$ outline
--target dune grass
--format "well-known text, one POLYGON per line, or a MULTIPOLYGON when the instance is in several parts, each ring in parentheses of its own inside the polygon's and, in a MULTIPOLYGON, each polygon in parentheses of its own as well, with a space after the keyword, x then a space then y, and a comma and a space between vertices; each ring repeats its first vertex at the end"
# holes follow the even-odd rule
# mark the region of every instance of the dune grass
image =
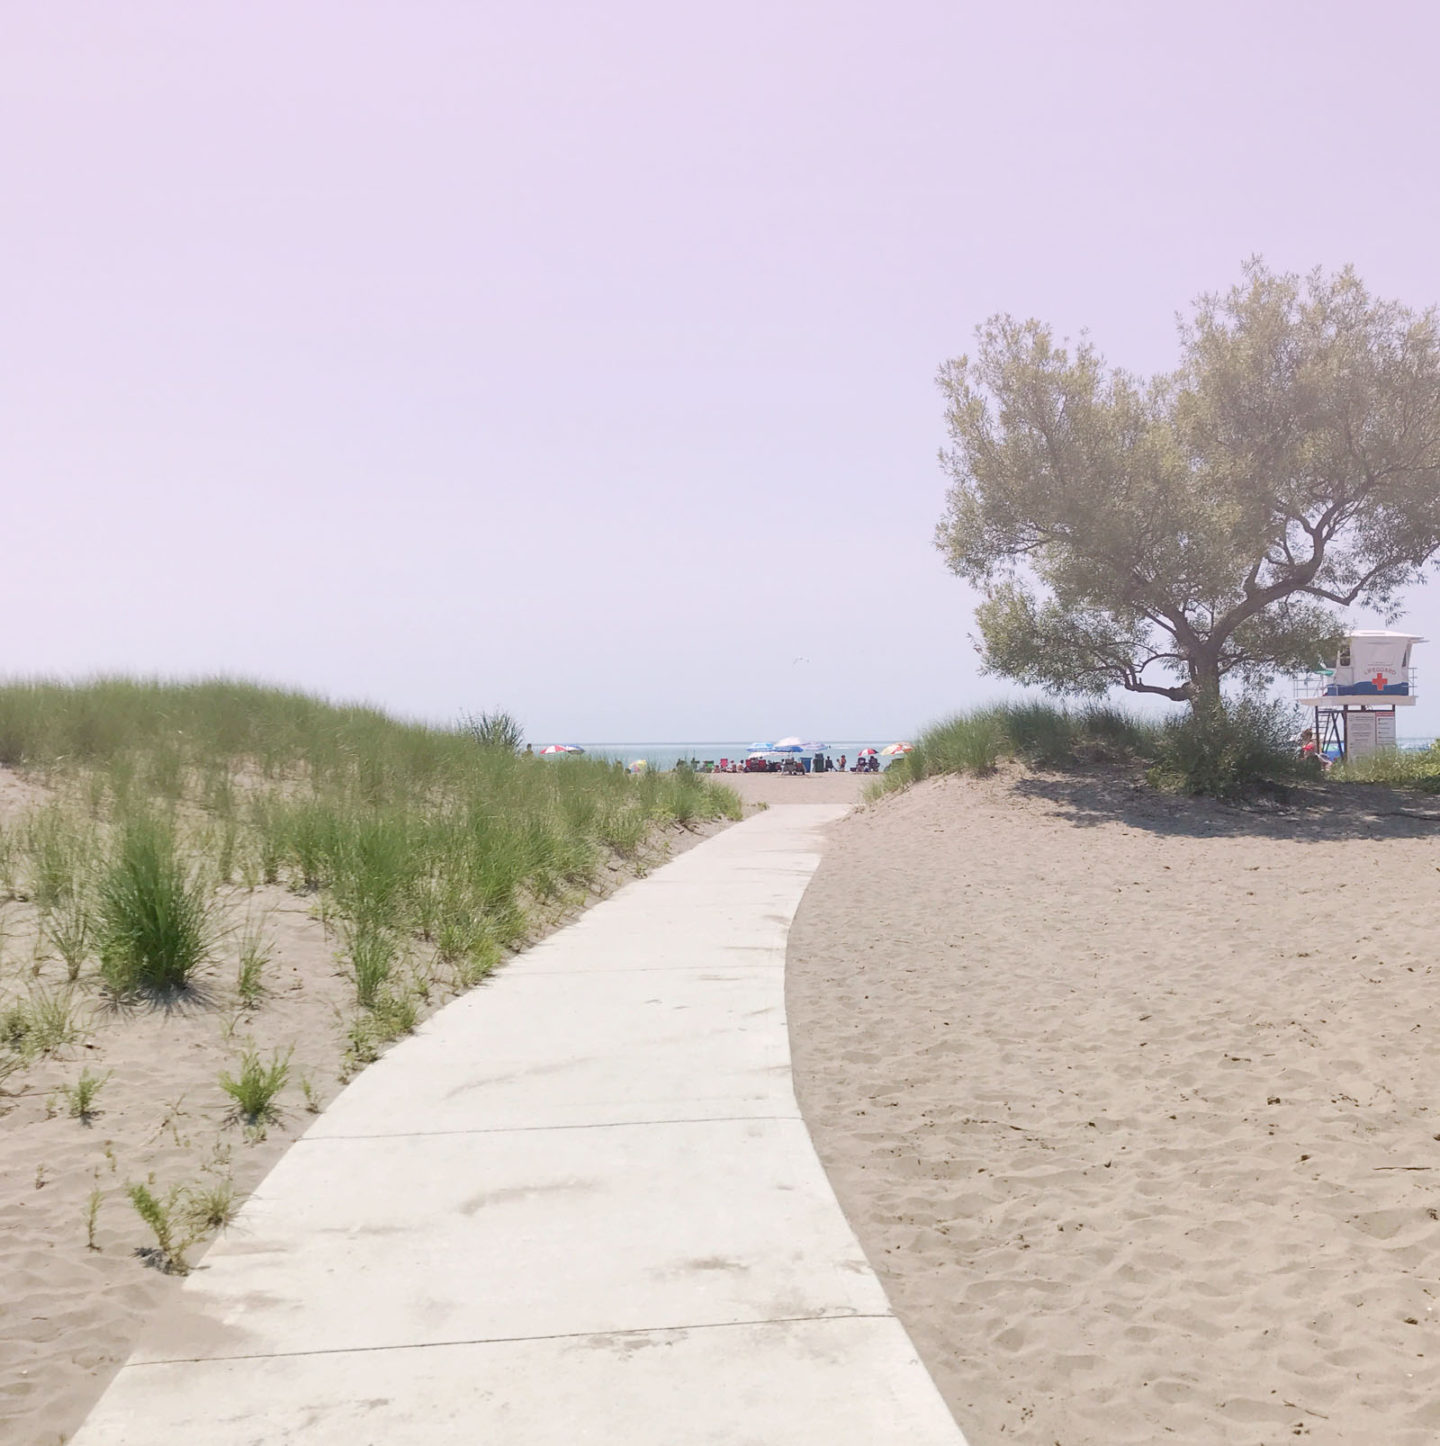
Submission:
POLYGON ((390 931, 374 920, 358 920, 348 931, 347 945, 357 1004, 363 1008, 373 1009, 382 991, 388 982, 397 956, 397 943, 390 931))
POLYGON ((68 988, 50 990, 33 986, 28 994, 0 1007, 0 1046, 20 1061, 29 1061, 45 1055, 53 1054, 80 1038, 82 1033, 78 1018, 74 991, 68 988))
POLYGON ((1440 740, 1423 750, 1378 752, 1350 763, 1337 764, 1330 769, 1328 776, 1334 781, 1368 783, 1412 788, 1428 793, 1440 793, 1440 740))
POLYGON ((991 705, 959 713, 921 732, 911 753, 897 760, 875 781, 874 792, 878 795, 940 773, 980 775, 994 771, 1002 759, 1017 759, 1035 767, 1060 768, 1080 762, 1152 757, 1159 743, 1160 726, 1115 708, 1098 706, 1073 711, 1046 704, 1029 702, 991 705))
POLYGON ((72 895, 52 909, 41 913, 41 935, 64 963, 68 982, 77 981, 95 945, 95 922, 92 903, 86 898, 72 895))
MULTIPOLYGON (((1107 705, 1070 710, 1043 703, 1001 704, 960 713, 922 732, 912 753, 887 770, 871 789, 872 798, 935 774, 983 774, 993 771, 1003 759, 1016 759, 1036 768, 1065 768, 1085 763, 1134 761, 1144 764, 1147 781, 1165 791, 1234 799, 1269 793, 1297 778, 1320 779, 1303 765, 1297 743, 1299 723, 1293 706, 1249 695, 1227 699, 1222 707, 1177 710, 1161 720, 1144 719, 1107 705)), ((1408 782, 1440 791, 1440 750, 1425 754, 1387 754, 1330 774, 1335 778, 1408 782)))
POLYGON ((117 833, 112 855, 98 885, 97 924, 101 975, 113 994, 124 998, 140 992, 167 994, 187 989, 211 952, 215 930, 214 914, 205 880, 185 857, 171 822, 142 814, 126 818, 117 833))
POLYGON ((24 872, 26 894, 43 913, 58 909, 83 891, 96 846, 96 832, 88 821, 57 805, 51 805, 31 815, 24 824, 22 849, 26 866, 24 872))
MULTIPOLYGON (((0 875, 41 913, 44 938, 78 988, 98 982, 117 997, 189 991, 218 952, 220 891, 276 883, 310 896, 325 926, 338 925, 359 1008, 357 1054, 404 1031, 416 1011, 410 984, 396 983, 398 966, 423 954, 461 988, 473 985, 549 916, 595 887, 616 855, 637 861, 663 827, 741 815, 734 792, 688 772, 633 775, 609 760, 577 756, 542 758, 517 755, 518 723, 500 712, 441 728, 395 719, 371 707, 333 704, 294 692, 225 680, 185 683, 103 677, 78 684, 44 681, 0 683, 0 761, 50 784, 54 800, 0 835, 0 875)), ((234 994, 249 1008, 264 996, 264 948, 248 935, 242 939, 234 994)), ((36 1006, 18 1002, 11 1033, 26 1035, 28 1058, 46 1031, 17 1023, 36 1006)))
POLYGON ((93 1075, 87 1066, 73 1085, 61 1085, 60 1092, 66 1103, 69 1115, 86 1124, 90 1123, 97 1111, 96 1104, 100 1091, 111 1075, 93 1075))
POLYGON ((234 1075, 223 1073, 218 1078, 219 1087, 233 1100, 235 1117, 251 1127, 261 1127, 279 1117, 276 1098, 290 1078, 290 1056, 276 1053, 268 1065, 262 1062, 258 1051, 248 1051, 243 1054, 239 1071, 234 1075))
POLYGON ((236 994, 241 1006, 253 1010, 261 1003, 267 992, 264 975, 270 961, 271 949, 260 926, 252 920, 245 925, 241 936, 236 977, 236 994))
POLYGON ((186 1209, 187 1199, 186 1192, 178 1187, 162 1195, 157 1194, 149 1182, 137 1182, 126 1185, 126 1192, 134 1209, 155 1236, 156 1244, 148 1253, 151 1263, 164 1273, 185 1275, 189 1269, 185 1253, 197 1242, 200 1233, 188 1218, 186 1209))
POLYGON ((479 746, 497 748, 513 753, 521 747, 524 741, 522 725, 515 716, 503 710, 492 710, 475 715, 461 714, 460 729, 479 746))
POLYGON ((346 1078, 364 1065, 376 1059, 386 1045, 413 1031, 419 1019, 420 997, 415 989, 387 985, 376 992, 370 1005, 360 1009, 350 1021, 346 1033, 346 1048, 343 1074, 346 1078))
POLYGON ((185 1202, 185 1215, 194 1227, 203 1232, 221 1229, 232 1223, 240 1209, 233 1183, 227 1179, 215 1183, 191 1188, 185 1202))

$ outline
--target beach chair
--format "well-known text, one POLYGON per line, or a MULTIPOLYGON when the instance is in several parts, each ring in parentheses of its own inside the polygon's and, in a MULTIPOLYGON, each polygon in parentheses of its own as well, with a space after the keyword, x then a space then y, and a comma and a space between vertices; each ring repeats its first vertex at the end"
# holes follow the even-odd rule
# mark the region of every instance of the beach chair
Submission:
POLYGON ((701 771, 705 773, 710 773, 714 771, 715 767, 714 760, 704 760, 701 765, 701 771))

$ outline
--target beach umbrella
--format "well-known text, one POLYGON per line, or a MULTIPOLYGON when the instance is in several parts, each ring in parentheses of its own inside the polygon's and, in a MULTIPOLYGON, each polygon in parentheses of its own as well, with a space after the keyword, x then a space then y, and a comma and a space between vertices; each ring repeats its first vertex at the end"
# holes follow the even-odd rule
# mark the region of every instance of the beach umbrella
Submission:
POLYGON ((891 756, 907 754, 913 750, 913 745, 908 742, 895 742, 881 750, 881 756, 891 756))
POLYGON ((856 757, 865 757, 874 756, 878 753, 874 747, 867 747, 860 749, 856 757))
POLYGON ((774 751, 775 744, 768 742, 756 742, 749 745, 749 751, 752 755, 766 753, 774 751))
POLYGON ((830 750, 830 746, 826 743, 815 741, 807 741, 802 746, 802 751, 807 754, 811 754, 819 752, 826 752, 830 750))
POLYGON ((632 774, 638 775, 644 773, 648 770, 648 761, 642 758, 634 760, 628 764, 628 771, 632 774))
POLYGON ((577 745, 559 744, 551 744, 539 750, 541 755, 582 754, 586 751, 577 745))
POLYGON ((807 747, 798 736, 793 735, 777 741, 770 751, 778 752, 797 753, 807 751, 807 747))

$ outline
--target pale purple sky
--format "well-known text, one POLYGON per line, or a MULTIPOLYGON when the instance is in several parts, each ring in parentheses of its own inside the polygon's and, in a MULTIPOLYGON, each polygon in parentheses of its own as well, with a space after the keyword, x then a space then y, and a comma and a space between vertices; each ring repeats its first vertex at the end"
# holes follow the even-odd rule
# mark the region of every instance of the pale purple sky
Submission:
MULTIPOLYGON (((0 575, 3 672, 224 672, 277 680, 443 720, 463 707, 508 706, 536 739, 703 739, 772 734, 895 735, 1002 689, 974 673, 969 592, 945 571, 930 539, 944 499, 936 367, 998 309, 1090 331, 1112 361, 1147 372, 1173 363, 1175 313, 1200 291, 1228 286, 1252 252, 1287 270, 1355 263, 1374 290, 1421 307, 1439 298, 1435 8, 1425 3, 1189 4, 735 3, 230 3, 9 0, 0 16, 0 180, 4 220, 0 441, 7 538, 0 575)), ((1440 690, 1440 605, 1432 588, 1405 620, 1437 640, 1417 655, 1440 690)), ((1414 712, 1416 731, 1440 723, 1440 693, 1414 712)))

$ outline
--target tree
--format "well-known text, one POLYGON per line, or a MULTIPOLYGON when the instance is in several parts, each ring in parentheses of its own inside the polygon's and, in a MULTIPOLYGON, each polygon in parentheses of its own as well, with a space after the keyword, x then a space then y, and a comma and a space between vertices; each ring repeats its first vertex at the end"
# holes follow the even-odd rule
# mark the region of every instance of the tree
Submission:
POLYGON ((951 445, 940 457, 953 482, 936 540, 952 570, 985 590, 977 615, 986 670, 1059 693, 1099 694, 1114 686, 1196 704, 1219 697, 1223 678, 1254 684, 1314 665, 1342 630, 1341 610, 1356 604, 1396 617, 1400 590, 1419 581, 1440 545, 1440 318, 1372 297, 1354 272, 1275 275, 1256 259, 1229 293, 1202 297, 1181 327, 1178 369, 1146 381, 1107 366, 1087 339, 1068 352, 1042 323, 997 316, 979 329, 977 355, 949 361, 939 372, 951 445))

